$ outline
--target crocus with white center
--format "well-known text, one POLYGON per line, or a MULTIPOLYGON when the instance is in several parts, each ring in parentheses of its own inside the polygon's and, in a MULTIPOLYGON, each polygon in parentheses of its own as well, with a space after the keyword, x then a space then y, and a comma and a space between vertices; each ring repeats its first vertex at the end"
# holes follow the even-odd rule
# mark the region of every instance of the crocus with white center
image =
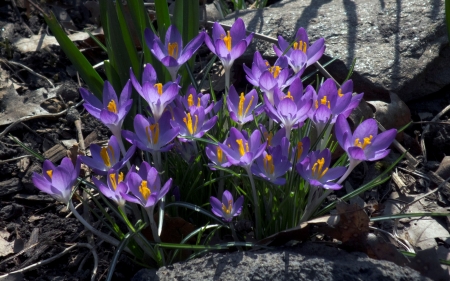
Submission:
POLYGON ((310 46, 309 43, 309 39, 306 30, 303 28, 299 28, 296 34, 292 48, 290 43, 285 40, 282 36, 278 36, 278 46, 274 45, 273 44, 273 48, 277 56, 281 57, 284 53, 288 59, 289 63, 294 70, 298 67, 298 63, 295 62, 300 54, 297 52, 303 52, 306 56, 306 67, 313 64, 320 59, 323 54, 325 50, 325 42, 324 38, 320 38, 310 46))
POLYGON ((166 32, 164 45, 158 37, 154 35, 151 29, 147 28, 144 33, 147 45, 156 58, 165 66, 171 75, 172 81, 176 80, 177 73, 180 67, 189 60, 192 56, 199 48, 203 44, 205 36, 205 32, 201 32, 194 38, 183 48, 183 44, 182 37, 177 28, 173 25, 170 25, 166 32))
POLYGON ((229 93, 227 97, 227 105, 231 119, 237 123, 240 129, 244 124, 253 120, 253 111, 258 103, 258 95, 255 89, 252 90, 245 95, 242 92, 239 96, 233 85, 229 88, 229 93))
POLYGON ((81 157, 82 162, 88 166, 97 174, 102 175, 106 175, 109 169, 120 170, 124 166, 127 161, 131 158, 135 151, 136 146, 131 146, 123 157, 123 158, 119 157, 121 156, 120 147, 116 137, 112 135, 106 147, 101 147, 96 144, 91 144, 90 149, 92 157, 82 156, 81 157))
POLYGON ((210 199, 210 203, 212 208, 212 212, 217 216, 222 218, 223 221, 227 222, 231 222, 234 217, 239 215, 242 211, 244 201, 244 197, 240 196, 235 202, 231 193, 227 190, 224 190, 222 197, 222 203, 218 198, 211 196, 210 199))
POLYGON ((124 119, 131 108, 133 102, 131 99, 132 87, 130 81, 127 82, 122 91, 119 100, 116 93, 111 84, 107 81, 105 81, 103 91, 103 102, 101 102, 90 92, 84 88, 80 88, 80 94, 85 101, 84 106, 87 111, 93 116, 99 120, 107 127, 108 127, 115 136, 120 136, 120 133, 124 119))
POLYGON ((45 160, 42 167, 43 173, 39 174, 34 172, 32 176, 32 181, 35 186, 40 190, 50 195, 58 201, 68 205, 72 192, 72 188, 75 184, 80 171, 81 162, 79 156, 74 166, 70 158, 66 157, 62 159, 60 166, 55 166, 50 160, 45 160))
POLYGON ((335 131, 336 138, 341 147, 345 150, 349 157, 350 163, 347 171, 343 177, 339 180, 340 184, 361 161, 375 161, 386 157, 390 151, 388 148, 394 140, 397 133, 397 129, 390 129, 378 134, 378 128, 376 120, 372 119, 368 119, 362 122, 355 130, 353 134, 352 133, 349 125, 344 115, 339 115, 336 122, 335 131))
POLYGON ((302 162, 298 163, 296 167, 298 172, 302 178, 306 180, 310 185, 327 189, 337 190, 343 187, 339 184, 332 181, 340 177, 345 173, 346 169, 345 167, 341 167, 329 168, 331 161, 331 153, 328 148, 322 151, 314 151, 310 152, 307 156, 302 162))

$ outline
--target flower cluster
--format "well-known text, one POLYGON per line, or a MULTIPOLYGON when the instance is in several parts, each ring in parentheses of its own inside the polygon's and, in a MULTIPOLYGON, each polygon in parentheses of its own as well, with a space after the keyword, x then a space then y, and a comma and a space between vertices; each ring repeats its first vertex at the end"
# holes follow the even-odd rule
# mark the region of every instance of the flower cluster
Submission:
MULTIPOLYGON (((278 57, 273 66, 256 51, 251 67, 243 66, 248 82, 256 88, 243 92, 233 85, 229 87, 221 100, 215 101, 210 94, 198 92, 192 85, 180 85, 179 70, 204 43, 221 61, 226 71, 230 69, 236 59, 243 54, 253 38, 253 34, 247 35, 244 22, 238 18, 229 31, 225 31, 217 22, 213 25, 211 37, 203 31, 185 46, 175 26, 168 27, 164 42, 149 29, 145 30, 145 41, 151 52, 170 73, 172 81, 159 81, 154 67, 150 64, 145 64, 140 80, 130 69, 130 79, 123 88, 119 98, 109 82, 105 82, 102 102, 86 89, 81 89, 85 109, 109 128, 113 134, 104 148, 93 143, 90 147, 91 156, 80 156, 74 165, 69 158, 64 158, 58 167, 46 160, 43 165, 43 174, 33 174, 33 181, 36 187, 67 204, 80 169, 81 161, 96 174, 91 180, 103 195, 113 201, 121 208, 130 203, 141 205, 148 213, 154 235, 157 235, 153 218, 153 209, 168 193, 174 180, 182 187, 182 179, 171 179, 173 164, 166 155, 180 155, 190 166, 195 159, 209 159, 208 167, 212 170, 239 172, 240 168, 247 172, 251 188, 242 192, 242 187, 236 190, 235 194, 246 194, 252 206, 249 213, 254 215, 256 223, 255 236, 259 238, 262 227, 259 202, 264 202, 266 217, 276 217, 268 206, 273 198, 270 188, 258 188, 252 176, 257 177, 265 186, 288 187, 283 199, 295 197, 299 189, 309 191, 309 198, 322 198, 316 190, 336 190, 342 188, 342 183, 356 165, 363 161, 373 161, 385 157, 389 152, 388 148, 396 136, 396 130, 392 129, 379 134, 376 120, 365 120, 352 132, 346 119, 361 100, 364 94, 353 94, 353 83, 350 79, 340 86, 332 79, 326 79, 318 88, 303 85, 301 77, 307 67, 317 62, 325 51, 324 38, 319 39, 310 45, 306 31, 300 27, 292 43, 280 36, 274 50, 278 57), (121 129, 124 121, 134 102, 131 98, 133 87, 145 103, 147 112, 132 117, 133 128, 121 129), (336 139, 349 158, 348 167, 341 166, 333 167, 332 153, 327 145, 333 131, 336 139), (128 164, 137 149, 152 154, 138 166, 128 164), (208 145, 197 140, 202 138, 207 139, 208 145), (161 179, 167 180, 162 185, 161 179)), ((211 212, 227 223, 244 211, 244 195, 234 201, 232 193, 221 186, 217 193, 223 200, 210 196, 211 212)), ((307 210, 299 213, 309 215, 320 202, 308 199, 307 210)), ((177 189, 177 199, 181 192, 177 189)))

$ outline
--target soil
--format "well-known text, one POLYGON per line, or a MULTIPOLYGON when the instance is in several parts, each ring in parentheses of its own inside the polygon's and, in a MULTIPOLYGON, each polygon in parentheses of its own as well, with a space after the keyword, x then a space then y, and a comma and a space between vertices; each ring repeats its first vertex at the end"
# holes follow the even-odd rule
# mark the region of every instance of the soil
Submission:
MULTIPOLYGON (((49 155, 52 149, 59 149, 64 141, 78 138, 74 124, 64 114, 53 118, 37 118, 17 124, 9 130, 8 134, 0 136, 0 239, 7 241, 14 241, 14 253, 7 256, 0 256, 0 275, 15 271, 55 256, 74 243, 86 243, 88 236, 83 227, 73 216, 67 218, 68 212, 64 206, 36 189, 30 179, 33 172, 41 172, 41 163, 33 157, 22 157, 29 154, 12 140, 8 135, 14 136, 33 150, 49 155)), ((74 71, 69 67, 70 62, 58 46, 51 46, 37 52, 21 53, 8 43, 12 40, 37 34, 45 25, 43 18, 32 9, 11 2, 0 4, 0 27, 10 24, 14 25, 12 34, 7 38, 3 37, 0 42, 1 58, 18 62, 45 76, 57 85, 63 85, 58 92, 58 96, 44 102, 40 105, 51 112, 59 112, 80 101, 77 89, 78 81, 74 71)), ((88 248, 77 247, 49 264, 40 266, 21 275, 11 276, 12 280, 90 280, 93 259, 88 248)), ((429 132, 425 137, 429 164, 420 166, 423 172, 435 171, 444 157, 450 154, 450 125, 431 124, 429 132)), ((450 95, 440 95, 408 104, 414 121, 428 121, 450 103, 450 95), (429 113, 428 119, 423 119, 423 113, 429 113)), ((20 95, 25 95, 31 91, 49 86, 47 81, 17 67, 2 63, 0 71, 7 71, 10 77, 22 85, 17 90, 20 95)), ((90 136, 95 143, 109 139, 109 130, 80 107, 77 108, 81 115, 83 137, 90 136)), ((87 9, 83 6, 69 6, 62 1, 53 1, 67 10, 76 28, 81 30, 88 25, 94 24, 87 9)), ((113 280, 129 280, 143 267, 133 262, 127 255, 121 255, 115 270, 113 280)), ((103 243, 97 247, 99 262, 97 280, 105 280, 114 251, 110 245, 103 243)), ((421 133, 426 124, 415 124, 404 131, 411 143, 403 143, 407 148, 411 148, 413 155, 420 159, 420 154, 412 151, 417 151, 416 132, 421 133)), ((387 184, 377 189, 381 203, 394 190, 387 184)), ((364 170, 360 166, 353 174, 351 180, 355 183, 364 182, 364 170)), ((444 195, 436 197, 436 203, 443 207, 449 207, 449 197, 444 195)), ((419 194, 427 192, 417 177, 412 192, 419 194)), ((104 56, 101 52, 91 54, 90 61, 101 61, 104 56)), ((449 118, 449 114, 442 116, 440 122, 449 118)), ((346 191, 340 191, 334 197, 343 195, 346 191)), ((5 129, 7 125, 0 127, 0 132, 5 129)), ((109 232, 104 225, 102 231, 109 232)), ((374 198, 367 197, 366 203, 374 198)), ((2 100, 0 100, 0 112, 2 109, 2 100)))

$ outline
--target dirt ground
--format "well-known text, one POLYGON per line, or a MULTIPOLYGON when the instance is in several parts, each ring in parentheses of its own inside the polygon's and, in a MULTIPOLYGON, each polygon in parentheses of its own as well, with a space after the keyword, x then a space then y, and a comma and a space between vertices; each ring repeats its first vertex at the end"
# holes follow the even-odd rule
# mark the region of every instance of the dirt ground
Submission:
MULTIPOLYGON (((18 110, 31 111, 44 109, 55 115, 30 119, 10 126, 13 121, 0 120, 0 276, 26 267, 55 256, 75 243, 86 243, 88 238, 83 226, 72 216, 67 217, 68 213, 64 206, 36 189, 31 182, 31 176, 34 171, 41 172, 41 163, 9 138, 13 136, 34 150, 59 161, 77 138, 77 132, 72 121, 67 119, 65 114, 58 113, 81 101, 78 91, 78 78, 70 62, 58 46, 51 45, 37 52, 20 52, 11 43, 11 39, 24 38, 39 34, 46 28, 43 18, 20 1, 0 3, 0 27, 3 27, 0 42, 0 114, 12 106, 18 106, 18 110), (17 104, 17 98, 25 104, 41 89, 50 90, 44 95, 49 97, 37 103, 37 108, 25 108, 17 104), (19 97, 13 97, 12 90, 4 87, 6 81, 12 79, 17 86, 13 88, 19 97), (12 246, 13 251, 9 253, 2 252, 2 245, 12 246), (60 88, 52 93, 49 81, 60 88), (25 70, 21 65, 28 67, 32 72, 25 70), (35 72, 47 78, 38 77, 35 72)), ((430 121, 450 103, 450 92, 444 89, 442 93, 408 104, 414 124, 405 130, 401 143, 419 163, 414 173, 408 172, 406 162, 400 162, 397 174, 404 186, 399 187, 398 181, 392 180, 366 194, 362 203, 373 207, 372 212, 379 213, 388 206, 389 198, 401 201, 403 197, 416 198, 436 189, 439 183, 450 176, 450 161, 444 157, 450 154, 450 113, 443 114, 438 120, 430 121), (427 126, 425 134, 425 144, 428 163, 424 163, 419 141, 427 126)), ((45 265, 38 266, 22 275, 10 276, 11 280, 90 280, 93 259, 88 248, 76 247, 68 253, 45 265)), ((109 130, 86 112, 82 106, 77 106, 82 122, 82 133, 87 143, 99 143, 109 138, 109 130)), ((80 30, 93 23, 90 11, 83 5, 72 7, 61 1, 53 1, 58 8, 66 10, 72 20, 73 29, 80 30)), ((450 205, 450 187, 446 185, 426 197, 427 211, 448 212, 450 205)), ((128 256, 122 255, 116 267, 113 280, 129 280, 142 267, 133 262, 128 256)), ((99 258, 98 280, 104 280, 114 252, 114 248, 105 243, 97 246, 99 258)), ((354 186, 367 182, 377 174, 373 163, 366 167, 362 165, 355 170, 349 182, 354 186)), ((441 235, 432 238, 442 259, 449 259, 450 237, 441 235)), ((102 61, 106 55, 96 50, 85 53, 92 63, 102 61)), ((450 229, 449 217, 441 217, 437 221, 446 231, 450 229)), ((415 221, 397 224, 401 230, 407 231, 415 221)), ((345 189, 328 198, 334 199, 345 194, 345 189)), ((385 229, 393 228, 389 223, 376 224, 385 229)), ((393 148, 394 153, 391 160, 401 154, 393 148)), ((108 232, 107 228, 103 226, 102 230, 108 232)))

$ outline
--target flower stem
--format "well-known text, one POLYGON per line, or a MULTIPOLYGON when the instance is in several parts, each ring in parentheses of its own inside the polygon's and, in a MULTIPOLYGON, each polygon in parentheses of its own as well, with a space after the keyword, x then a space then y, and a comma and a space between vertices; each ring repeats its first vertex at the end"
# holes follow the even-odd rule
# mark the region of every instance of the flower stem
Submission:
POLYGON ((150 222, 150 226, 151 228, 154 241, 158 243, 162 243, 158 234, 158 230, 153 214, 154 206, 151 206, 144 209, 146 210, 150 222))
POLYGON ((341 177, 337 183, 340 184, 347 178, 356 166, 361 162, 363 162, 360 160, 350 159, 350 163, 348 168, 344 175, 341 177))
POLYGON ((255 211, 255 225, 256 223, 255 232, 255 238, 258 240, 262 239, 261 238, 261 230, 262 232, 261 225, 261 219, 259 203, 256 188, 252 174, 249 165, 246 169, 251 184, 255 211))
MULTIPOLYGON (((238 239, 234 225, 232 221, 229 222, 230 230, 231 228, 233 238, 235 242, 239 242, 240 240, 238 239)), ((237 247, 239 251, 243 251, 242 247, 239 246, 237 247)))
POLYGON ((114 238, 104 233, 103 233, 96 229, 85 220, 78 212, 73 205, 73 204, 72 200, 69 200, 69 208, 71 211, 80 222, 90 231, 101 239, 115 246, 119 246, 120 242, 114 238))

